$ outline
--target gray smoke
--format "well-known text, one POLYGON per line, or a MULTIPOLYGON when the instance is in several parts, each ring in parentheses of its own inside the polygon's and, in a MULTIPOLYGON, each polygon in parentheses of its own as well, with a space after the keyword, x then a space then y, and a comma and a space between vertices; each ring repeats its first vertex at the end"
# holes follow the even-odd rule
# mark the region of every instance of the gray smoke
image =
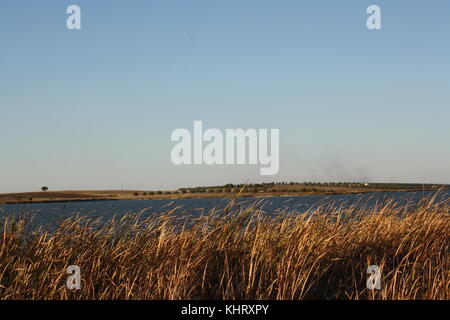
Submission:
POLYGON ((354 165, 350 163, 337 153, 333 153, 332 155, 329 154, 316 162, 318 164, 317 173, 319 180, 324 181, 354 182, 371 182, 371 175, 370 171, 367 167, 354 165))

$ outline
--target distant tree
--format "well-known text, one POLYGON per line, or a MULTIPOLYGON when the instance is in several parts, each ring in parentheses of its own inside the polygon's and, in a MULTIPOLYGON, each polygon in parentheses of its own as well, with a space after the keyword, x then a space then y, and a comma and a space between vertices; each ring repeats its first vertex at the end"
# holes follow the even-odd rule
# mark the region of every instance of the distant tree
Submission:
POLYGON ((48 187, 46 186, 44 186, 40 189, 45 192, 46 191, 48 190, 48 187))

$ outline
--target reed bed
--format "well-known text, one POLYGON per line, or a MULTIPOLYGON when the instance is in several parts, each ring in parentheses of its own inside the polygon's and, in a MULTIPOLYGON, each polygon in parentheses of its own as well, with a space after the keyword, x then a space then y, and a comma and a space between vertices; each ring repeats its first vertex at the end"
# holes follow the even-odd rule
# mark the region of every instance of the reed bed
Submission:
POLYGON ((31 227, 29 218, 5 218, 1 221, 0 258, 0 299, 285 299, 450 299, 449 257, 450 204, 429 199, 414 208, 397 205, 393 202, 364 209, 355 207, 343 208, 325 205, 303 214, 280 214, 273 217, 264 216, 257 206, 242 208, 233 199, 223 211, 212 211, 184 225, 169 209, 165 214, 144 218, 140 215, 131 215, 105 222, 91 220, 85 217, 76 217, 65 220, 52 231, 31 227), (382 290, 366 289, 366 268, 371 265, 378 265, 381 270, 382 290), (81 270, 81 290, 69 290, 66 286, 68 265, 78 265, 81 270))

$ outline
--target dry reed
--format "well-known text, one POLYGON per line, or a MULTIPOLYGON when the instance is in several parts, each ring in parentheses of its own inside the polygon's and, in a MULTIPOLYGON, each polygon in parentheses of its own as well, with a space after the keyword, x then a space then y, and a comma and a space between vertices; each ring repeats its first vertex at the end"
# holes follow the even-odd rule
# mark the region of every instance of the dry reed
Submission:
POLYGON ((339 208, 326 205, 302 214, 284 214, 273 217, 263 216, 257 206, 241 208, 232 200, 223 212, 212 212, 197 219, 194 224, 181 225, 170 211, 163 215, 144 218, 132 215, 102 223, 81 217, 67 219, 52 231, 30 229, 28 218, 2 218, 0 246, 0 299, 450 299, 449 257, 450 206, 444 202, 425 201, 413 210, 405 206, 399 207, 393 202, 371 208, 339 208), (378 265, 382 272, 382 290, 368 290, 366 286, 366 270, 369 265, 378 265), (68 265, 77 265, 81 267, 82 290, 66 289, 67 269, 68 265))

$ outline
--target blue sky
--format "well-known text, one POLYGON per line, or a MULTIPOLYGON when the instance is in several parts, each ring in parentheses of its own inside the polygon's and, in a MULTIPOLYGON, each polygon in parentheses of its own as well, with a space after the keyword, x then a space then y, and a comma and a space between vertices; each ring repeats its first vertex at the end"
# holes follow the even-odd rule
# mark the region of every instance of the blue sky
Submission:
POLYGON ((446 0, 426 1, 365 1, 359 0, 337 1, 198 0, 101 1, 97 0, 49 1, 7 0, 0 3, 0 179, 0 192, 33 191, 46 184, 52 189, 118 189, 121 183, 128 189, 166 189, 187 186, 266 181, 377 181, 450 183, 450 2, 446 0), (206 128, 280 128, 280 170, 276 176, 261 177, 258 166, 174 166, 170 159, 170 133, 177 128, 192 129, 194 120, 202 120, 206 128), (380 5, 382 12, 382 30, 369 31, 366 27, 366 8, 372 4, 380 5), (80 5, 82 13, 82 30, 66 29, 66 7, 72 4, 80 5))

